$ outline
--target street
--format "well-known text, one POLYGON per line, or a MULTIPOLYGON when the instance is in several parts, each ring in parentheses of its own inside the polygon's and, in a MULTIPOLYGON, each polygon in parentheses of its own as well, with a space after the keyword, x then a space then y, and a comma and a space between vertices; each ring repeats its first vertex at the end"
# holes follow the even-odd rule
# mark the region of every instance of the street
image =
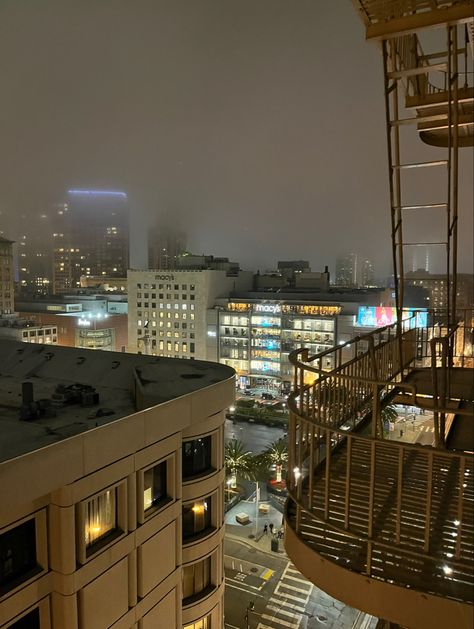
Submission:
POLYGON ((235 439, 242 441, 245 448, 256 454, 265 450, 269 444, 285 436, 287 431, 280 428, 267 426, 249 422, 234 422, 226 418, 225 423, 225 438, 226 442, 235 439))
MULTIPOLYGON (((255 546, 234 538, 225 538, 225 569, 226 581, 225 604, 225 629, 336 629, 351 629, 358 615, 357 611, 332 598, 314 586, 301 575, 291 563, 283 552, 277 553, 264 552, 255 546)), ((369 627, 375 626, 375 622, 370 622, 369 627)))

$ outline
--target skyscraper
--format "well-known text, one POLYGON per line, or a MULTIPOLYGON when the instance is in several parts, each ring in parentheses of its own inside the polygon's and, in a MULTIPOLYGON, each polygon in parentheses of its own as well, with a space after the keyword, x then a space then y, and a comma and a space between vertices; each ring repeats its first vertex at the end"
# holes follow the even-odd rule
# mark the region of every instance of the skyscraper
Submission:
POLYGON ((57 226, 53 235, 53 284, 55 293, 62 293, 80 286, 81 275, 90 276, 125 277, 129 263, 129 222, 127 196, 124 192, 99 190, 69 190, 67 202, 58 206, 56 210, 55 224, 57 226))
POLYGON ((161 224, 153 226, 149 231, 148 250, 148 265, 150 269, 159 269, 166 270, 175 268, 177 257, 185 251, 186 247, 186 236, 185 232, 177 227, 174 227, 168 224, 161 224))
POLYGON ((337 256, 336 263, 336 285, 352 287, 357 286, 357 254, 353 253, 337 256))
POLYGON ((360 273, 360 286, 365 287, 370 287, 375 285, 375 277, 374 266, 373 261, 369 258, 365 257, 361 260, 360 273))
POLYGON ((13 255, 12 250, 13 242, 1 236, 0 237, 0 315, 13 313, 14 305, 14 289, 13 266, 13 255))

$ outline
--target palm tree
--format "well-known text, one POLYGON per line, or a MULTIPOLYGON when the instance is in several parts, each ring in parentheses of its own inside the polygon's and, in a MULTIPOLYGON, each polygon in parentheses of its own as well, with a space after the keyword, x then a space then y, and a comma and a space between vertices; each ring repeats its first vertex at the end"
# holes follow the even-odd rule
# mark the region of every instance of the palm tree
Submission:
POLYGON ((286 440, 280 439, 270 444, 269 444, 267 448, 263 453, 262 457, 269 466, 275 464, 276 468, 276 481, 281 483, 282 477, 282 469, 288 461, 288 446, 286 440))
POLYGON ((244 445, 241 441, 234 439, 225 444, 225 465, 227 474, 231 476, 231 482, 230 487, 234 489, 237 487, 237 474, 246 477, 250 466, 251 452, 245 450, 244 445))

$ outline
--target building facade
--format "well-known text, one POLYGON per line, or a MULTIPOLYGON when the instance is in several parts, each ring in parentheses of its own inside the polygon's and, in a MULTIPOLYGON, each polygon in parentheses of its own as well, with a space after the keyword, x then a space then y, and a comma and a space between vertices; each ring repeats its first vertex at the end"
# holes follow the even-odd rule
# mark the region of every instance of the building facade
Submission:
MULTIPOLYGON (((340 303, 307 303, 295 301, 275 301, 238 298, 219 303, 217 330, 220 362, 232 367, 236 372, 239 389, 260 388, 277 395, 290 392, 293 371, 288 358, 290 352, 301 347, 307 347, 311 355, 334 346, 337 338, 337 320, 342 311, 340 303)), ((332 365, 328 360, 322 367, 330 369, 332 365)))
POLYGON ((100 276, 121 278, 125 277, 129 264, 129 220, 127 198, 125 192, 94 190, 69 190, 67 203, 58 206, 54 222, 55 230, 53 234, 53 292, 58 295, 80 287, 80 276, 100 276))
POLYGON ((13 242, 1 236, 0 237, 0 315, 8 315, 14 312, 14 284, 13 261, 13 242))
POLYGON ((59 345, 78 348, 99 349, 109 351, 125 351, 128 341, 128 323, 127 314, 128 306, 125 295, 114 295, 106 294, 66 295, 62 298, 36 299, 25 301, 18 301, 16 307, 21 316, 41 326, 48 326, 53 325, 57 330, 57 341, 59 345))
POLYGON ((148 241, 148 267, 151 269, 161 269, 168 270, 176 268, 178 259, 186 250, 186 235, 183 230, 167 225, 155 225, 149 230, 148 241))
POLYGON ((130 352, 181 358, 192 358, 217 361, 216 314, 213 310, 216 299, 227 296, 234 290, 250 288, 252 284, 252 273, 237 270, 233 267, 229 270, 203 268, 184 270, 128 271, 128 294, 129 304, 128 327, 128 347, 130 352))
MULTIPOLYGON (((417 271, 407 273, 406 281, 408 286, 418 286, 427 290, 429 294, 430 307, 436 309, 443 308, 447 302, 447 285, 446 275, 442 274, 432 274, 419 268, 417 271)), ((471 308, 474 304, 474 274, 457 273, 457 297, 456 302, 458 309, 471 308)))
POLYGON ((348 253, 350 254, 341 255, 336 258, 336 273, 335 284, 339 286, 352 287, 356 287, 358 284, 358 256, 354 253, 348 253))
POLYGON ((0 378, 0 406, 2 411, 0 545, 0 626, 7 628, 68 629, 151 629, 155 627, 217 629, 223 628, 223 548, 224 526, 223 499, 224 474, 223 437, 224 410, 232 402, 234 391, 233 371, 223 366, 168 360, 157 362, 149 357, 53 347, 44 356, 31 346, 0 340, 2 371, 0 378))

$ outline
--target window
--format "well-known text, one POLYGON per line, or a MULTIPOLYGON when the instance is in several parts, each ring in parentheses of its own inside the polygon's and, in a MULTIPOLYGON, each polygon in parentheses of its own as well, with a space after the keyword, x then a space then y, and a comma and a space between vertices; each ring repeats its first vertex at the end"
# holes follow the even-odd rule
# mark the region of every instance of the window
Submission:
POLYGON ((0 535, 0 595, 24 582, 42 570, 37 562, 36 545, 36 520, 32 518, 0 535))
POLYGON ((211 614, 183 627, 183 629, 211 629, 211 614))
POLYGON ((168 500, 167 489, 167 462, 163 461, 144 472, 144 488, 143 492, 144 506, 145 513, 151 509, 157 508, 162 505, 168 500))
POLYGON ((182 511, 182 522, 183 540, 187 540, 203 533, 211 528, 211 497, 208 497, 202 500, 197 500, 193 503, 188 504, 183 506, 182 511))
POLYGON ((208 557, 203 560, 197 562, 189 566, 184 566, 182 572, 182 577, 183 599, 184 604, 191 601, 188 599, 193 599, 193 603, 196 599, 197 595, 202 595, 208 592, 211 588, 211 557, 208 557))
POLYGON ((40 615, 39 608, 37 607, 21 618, 17 621, 10 625, 9 624, 9 629, 40 629, 40 615))
POLYGON ((182 473, 183 479, 195 476, 212 469, 211 464, 211 436, 207 436, 190 441, 183 442, 182 453, 182 473))
POLYGON ((117 488, 113 488, 87 501, 85 505, 84 538, 85 536, 86 555, 89 555, 105 542, 110 540, 113 535, 118 531, 117 518, 117 488))

